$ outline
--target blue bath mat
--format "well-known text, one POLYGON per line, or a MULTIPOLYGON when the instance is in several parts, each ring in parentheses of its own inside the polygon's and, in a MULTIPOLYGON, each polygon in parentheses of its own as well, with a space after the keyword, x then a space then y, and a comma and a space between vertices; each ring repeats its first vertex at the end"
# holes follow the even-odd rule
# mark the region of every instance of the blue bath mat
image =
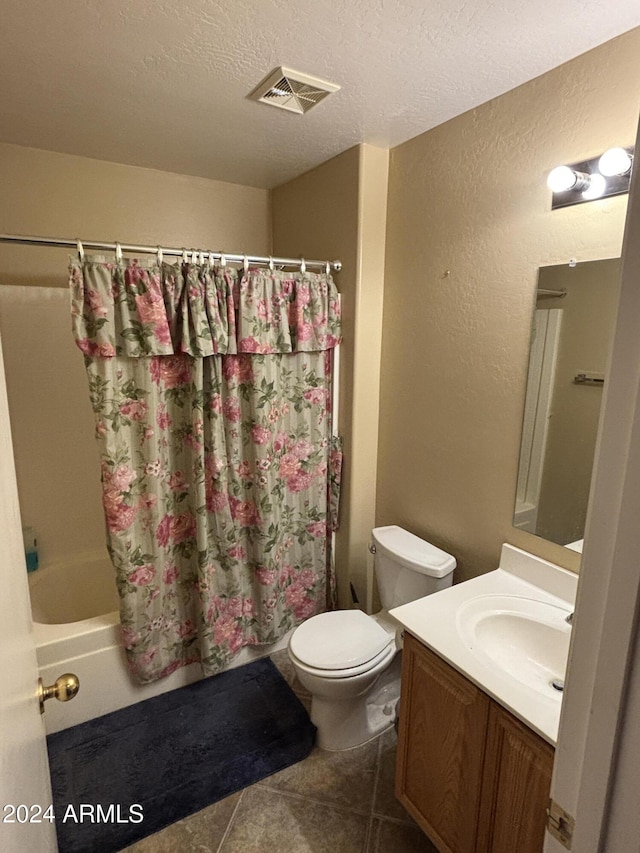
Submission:
POLYGON ((265 658, 139 703, 49 736, 48 745, 59 853, 113 853, 194 812, 307 757, 313 745, 316 731, 304 708, 271 661, 265 658))

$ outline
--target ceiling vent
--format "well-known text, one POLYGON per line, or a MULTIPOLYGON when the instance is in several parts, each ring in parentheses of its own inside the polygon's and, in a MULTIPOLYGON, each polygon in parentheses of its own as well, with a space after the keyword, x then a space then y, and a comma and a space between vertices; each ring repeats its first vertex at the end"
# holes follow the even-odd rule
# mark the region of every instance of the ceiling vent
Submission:
POLYGON ((267 76, 253 91, 249 97, 257 101, 300 114, 304 114, 330 94, 339 90, 340 86, 318 78, 284 67, 279 67, 267 76))

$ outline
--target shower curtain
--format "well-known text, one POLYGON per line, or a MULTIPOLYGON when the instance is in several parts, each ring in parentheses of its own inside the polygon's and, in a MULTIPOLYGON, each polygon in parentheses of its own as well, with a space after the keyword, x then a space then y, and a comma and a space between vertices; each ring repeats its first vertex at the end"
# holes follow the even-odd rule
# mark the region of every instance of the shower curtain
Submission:
POLYGON ((122 638, 132 676, 141 683, 152 682, 191 662, 200 662, 206 676, 223 669, 243 646, 272 643, 301 621, 334 605, 335 588, 330 550, 331 532, 336 528, 341 462, 340 439, 332 436, 331 399, 333 349, 340 341, 340 307, 336 288, 329 274, 271 272, 252 268, 240 278, 235 269, 192 263, 143 265, 137 261, 109 263, 90 258, 70 264, 73 334, 84 356, 99 445, 107 545, 115 570, 121 605, 122 638))

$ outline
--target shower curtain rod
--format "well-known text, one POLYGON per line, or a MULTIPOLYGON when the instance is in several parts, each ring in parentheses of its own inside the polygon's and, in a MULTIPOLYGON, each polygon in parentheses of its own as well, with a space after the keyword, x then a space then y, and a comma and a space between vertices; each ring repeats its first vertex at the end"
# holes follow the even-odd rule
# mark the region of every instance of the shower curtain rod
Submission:
POLYGON ((84 249, 99 249, 116 252, 116 256, 123 252, 128 252, 187 258, 194 255, 234 263, 248 263, 266 265, 272 268, 276 266, 298 266, 302 271, 309 267, 325 268, 328 274, 329 270, 340 271, 342 267, 341 260, 329 261, 309 260, 302 258, 287 258, 267 256, 259 256, 195 249, 156 247, 121 243, 111 243, 96 241, 81 241, 77 239, 70 239, 0 234, 0 243, 11 243, 76 249, 80 255, 84 249))

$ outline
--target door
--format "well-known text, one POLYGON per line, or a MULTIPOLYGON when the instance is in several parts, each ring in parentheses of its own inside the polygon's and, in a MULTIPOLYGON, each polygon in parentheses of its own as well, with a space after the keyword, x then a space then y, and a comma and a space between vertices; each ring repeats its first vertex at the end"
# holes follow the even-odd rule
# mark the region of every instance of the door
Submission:
POLYGON ((2 681, 0 697, 0 849, 6 853, 46 853, 57 850, 52 811, 50 781, 44 727, 36 694, 38 677, 35 647, 33 639, 26 573, 2 354, 0 345, 0 576, 2 580, 2 591, 0 595, 0 654, 2 681))
MULTIPOLYGON (((640 745, 633 743, 634 755, 618 753, 619 745, 630 748, 626 735, 634 733, 640 724, 637 705, 627 704, 626 692, 635 682, 628 678, 640 665, 638 621, 640 610, 640 524, 640 317, 640 170, 636 169, 631 182, 623 247, 620 299, 610 363, 606 378, 578 591, 572 641, 550 796, 575 821, 572 850, 582 853, 635 853, 638 849, 637 803, 632 810, 622 807, 630 783, 624 784, 626 763, 632 758, 633 770, 631 785, 636 792, 640 745), (630 842, 612 840, 630 836, 630 842)), ((544 853, 562 853, 566 848, 547 832, 544 853)))

